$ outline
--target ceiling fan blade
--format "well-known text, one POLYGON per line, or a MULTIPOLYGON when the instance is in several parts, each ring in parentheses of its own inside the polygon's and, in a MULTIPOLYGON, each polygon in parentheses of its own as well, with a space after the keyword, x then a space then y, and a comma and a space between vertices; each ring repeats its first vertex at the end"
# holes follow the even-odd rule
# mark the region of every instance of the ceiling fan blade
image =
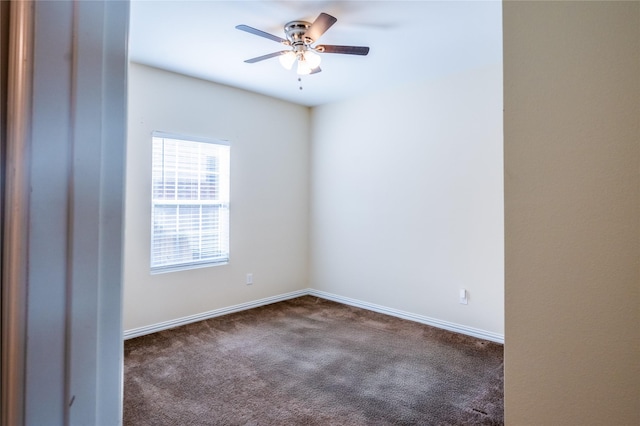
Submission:
POLYGON ((244 61, 246 63, 254 63, 268 59, 282 55, 288 52, 289 51, 279 51, 281 52, 276 52, 261 56, 249 59, 244 61))
POLYGON ((334 17, 325 13, 321 13, 312 24, 306 32, 305 36, 311 39, 315 42, 338 20, 334 17))
POLYGON ((310 75, 318 73, 322 71, 320 67, 319 66, 311 70, 310 75))
POLYGON ((246 25, 237 25, 235 28, 239 30, 247 32, 256 35, 278 42, 286 45, 290 45, 290 42, 287 40, 282 38, 265 32, 246 25))
POLYGON ((369 47, 359 46, 351 46, 329 45, 320 45, 316 46, 315 50, 321 53, 336 53, 340 54, 363 55, 367 55, 369 52, 369 47))

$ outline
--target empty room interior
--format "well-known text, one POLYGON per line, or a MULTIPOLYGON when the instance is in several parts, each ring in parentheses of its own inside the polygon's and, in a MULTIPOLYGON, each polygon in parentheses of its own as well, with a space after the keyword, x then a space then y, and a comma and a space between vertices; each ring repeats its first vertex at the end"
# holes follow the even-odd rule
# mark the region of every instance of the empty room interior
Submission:
POLYGON ((2 353, 0 424, 168 424, 421 424, 630 425, 640 424, 640 57, 640 1, 541 2, 537 1, 59 1, 0 1, 0 191, 2 195, 2 353))
POLYGON ((283 2, 238 2, 133 2, 131 11, 124 267, 124 327, 126 339, 203 319, 307 295, 368 309, 500 343, 504 342, 504 243, 501 3, 283 2), (154 131, 176 137, 224 140, 230 151, 229 241, 227 261, 211 266, 150 273, 152 241, 152 146, 154 131), (241 23, 282 37, 285 22, 299 19, 312 23, 321 12, 338 18, 321 36, 322 45, 353 45, 370 47, 368 56, 322 53, 322 72, 305 76, 284 68, 277 58, 246 64, 245 59, 280 50, 278 43, 234 28, 241 23), (396 40, 421 40, 404 45, 396 40), (171 19, 171 27, 156 25, 171 19))
POLYGON ((132 4, 129 82, 129 112, 126 187, 124 332, 224 308, 311 291, 406 313, 500 342, 504 335, 504 233, 503 216, 501 10, 500 3, 463 4, 449 3, 349 3, 344 12, 321 9, 329 3, 259 3, 254 7, 232 2, 136 2, 132 4), (230 148, 229 263, 219 266, 150 275, 151 234, 151 139, 153 131, 228 141, 230 148), (281 49, 277 43, 234 29, 242 23, 281 35, 284 21, 304 18, 312 22, 320 12, 334 13, 339 20, 322 36, 321 43, 371 45, 369 56, 323 54, 322 73, 302 77, 283 68, 276 58, 253 64, 243 63, 245 59, 281 49), (245 87, 259 81, 281 99, 194 77, 225 68, 245 87), (420 37, 429 41, 400 51, 388 39, 420 37), (174 30, 152 29, 171 16, 174 30), (204 43, 196 37, 212 26, 215 32, 204 43), (459 290, 467 289, 469 304, 459 304, 459 290), (391 65, 395 55, 408 56, 403 66, 391 65), (253 274, 253 284, 247 286, 246 275, 253 274), (379 80, 366 80, 369 73, 379 80))
MULTIPOLYGON (((504 131, 514 129, 505 122, 504 72, 503 47, 503 2, 194 2, 133 2, 131 9, 124 255, 123 320, 125 339, 133 339, 183 325, 306 296, 337 302, 510 347, 505 337, 505 271, 505 243, 510 241, 505 232, 505 208, 532 212, 542 207, 516 201, 505 207, 505 180, 512 176, 505 164, 504 131), (152 138, 204 138, 229 147, 228 258, 215 266, 153 270, 152 181, 152 138), (368 55, 320 52, 322 72, 307 74, 284 68, 279 56, 288 21, 321 19, 321 12, 337 18, 315 44, 368 46, 368 55)), ((515 413, 528 411, 525 395, 535 393, 534 377, 517 381, 526 364, 524 351, 514 360, 506 397, 515 413)), ((551 320, 560 316, 552 303, 538 301, 547 307, 530 313, 537 322, 537 312, 551 320)), ((508 25, 540 12, 533 6, 520 15, 515 9, 508 25)), ((520 145, 512 161, 532 155, 520 145)), ((623 380, 615 393, 631 399, 623 380)), ((569 12, 561 7, 548 14, 562 18, 569 12)), ((569 38, 579 45, 585 38, 569 31, 569 38)), ((526 301, 515 297, 511 309, 520 309, 526 301)), ((601 11, 584 9, 584 17, 593 17, 601 11)), ((565 37, 562 24, 557 24, 555 36, 565 37)), ((513 236, 524 226, 511 222, 513 236)), ((512 277, 529 270, 514 268, 512 277)), ((524 338, 513 328, 514 339, 524 338)))

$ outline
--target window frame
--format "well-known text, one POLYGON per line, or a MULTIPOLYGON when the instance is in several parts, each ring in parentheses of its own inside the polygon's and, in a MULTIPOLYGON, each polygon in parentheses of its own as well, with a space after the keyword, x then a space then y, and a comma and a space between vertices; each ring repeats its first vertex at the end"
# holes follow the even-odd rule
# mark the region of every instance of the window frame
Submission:
MULTIPOLYGON (((150 194, 151 198, 150 231, 150 257, 149 264, 151 275, 156 274, 223 265, 229 264, 230 227, 229 210, 230 176, 230 144, 228 140, 186 135, 159 131, 153 131, 151 135, 152 154, 151 163, 151 189, 150 194), (158 201, 154 192, 154 142, 156 138, 215 145, 227 147, 228 164, 224 168, 229 173, 220 181, 218 190, 227 195, 222 199, 204 203, 199 200, 181 200, 178 195, 177 183, 176 179, 176 199, 163 203, 158 201), (200 215, 202 215, 202 206, 209 206, 218 205, 218 214, 222 211, 226 215, 225 230, 216 234, 216 238, 225 237, 226 255, 212 259, 202 259, 187 261, 179 261, 168 264, 154 265, 154 240, 157 236, 155 231, 156 221, 156 205, 201 206, 200 215)), ((198 235, 201 240, 203 235, 201 226, 198 235)), ((201 175, 197 183, 199 189, 202 181, 201 175)), ((177 213, 175 221, 180 221, 177 213)), ((181 234, 177 230, 177 236, 181 234)))

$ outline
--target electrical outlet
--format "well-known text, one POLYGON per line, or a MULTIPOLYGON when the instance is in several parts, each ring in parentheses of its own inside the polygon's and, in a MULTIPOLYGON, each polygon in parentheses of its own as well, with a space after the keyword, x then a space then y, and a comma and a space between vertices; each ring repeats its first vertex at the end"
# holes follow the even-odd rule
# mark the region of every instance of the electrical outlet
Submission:
POLYGON ((468 303, 468 294, 466 290, 467 289, 460 289, 459 294, 459 303, 462 304, 467 305, 468 303))
POLYGON ((248 285, 252 285, 253 283, 253 274, 251 273, 247 273, 246 276, 246 284, 248 285))

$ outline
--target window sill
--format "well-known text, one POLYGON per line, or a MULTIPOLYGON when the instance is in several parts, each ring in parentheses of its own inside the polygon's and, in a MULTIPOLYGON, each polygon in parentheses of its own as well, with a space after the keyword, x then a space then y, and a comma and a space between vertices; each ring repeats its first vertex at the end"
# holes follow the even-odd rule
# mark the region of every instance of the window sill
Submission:
POLYGON ((150 273, 151 275, 155 275, 173 272, 175 272, 212 267, 228 265, 230 261, 226 260, 225 261, 215 262, 195 263, 197 264, 179 265, 170 266, 151 268, 150 273))

